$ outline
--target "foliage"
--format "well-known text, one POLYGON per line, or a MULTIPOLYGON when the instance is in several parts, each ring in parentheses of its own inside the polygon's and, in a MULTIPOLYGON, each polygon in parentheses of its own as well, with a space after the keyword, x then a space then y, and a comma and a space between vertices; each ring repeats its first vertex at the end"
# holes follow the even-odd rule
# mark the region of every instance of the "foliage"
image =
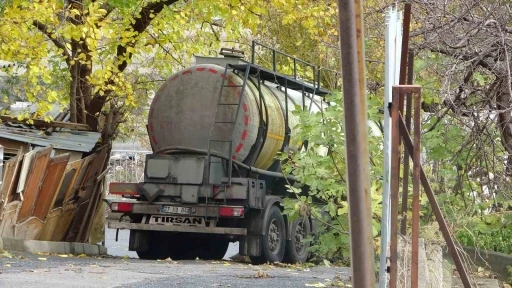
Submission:
POLYGON ((507 266, 508 271, 509 275, 508 282, 510 284, 512 284, 512 266, 507 266))
POLYGON ((49 110, 52 104, 59 104, 62 108, 68 107, 72 114, 71 120, 89 124, 94 130, 103 131, 105 136, 114 136, 120 123, 127 121, 126 116, 134 112, 144 115, 144 111, 135 111, 137 107, 146 107, 149 93, 156 91, 162 80, 181 68, 191 63, 193 54, 210 54, 218 49, 222 38, 245 39, 248 31, 252 31, 259 22, 259 8, 256 1, 225 0, 212 2, 204 0, 190 1, 167 0, 93 1, 40 1, 12 0, 2 5, 0 17, 0 59, 16 63, 18 68, 12 68, 5 71, 13 75, 17 73, 20 84, 12 90, 19 98, 37 103, 41 114, 49 110))
POLYGON ((475 247, 486 250, 491 250, 502 253, 508 254, 512 254, 512 231, 511 226, 512 214, 497 213, 493 213, 484 216, 471 219, 464 230, 461 229, 456 236, 461 244, 475 247))
MULTIPOLYGON (((310 113, 297 107, 295 114, 300 117, 301 121, 295 129, 300 131, 297 136, 300 142, 308 141, 308 150, 291 153, 283 153, 279 159, 284 162, 282 171, 295 175, 301 183, 309 188, 308 196, 303 195, 302 188, 290 186, 289 191, 295 195, 285 200, 285 212, 291 220, 302 212, 311 215, 326 225, 321 225, 321 229, 318 243, 312 246, 312 250, 319 256, 325 258, 346 263, 350 260, 349 245, 347 190, 345 179, 345 140, 343 132, 343 110, 341 94, 334 94, 327 98, 331 105, 322 112, 310 113)), ((380 230, 381 206, 381 185, 379 178, 382 171, 382 153, 380 145, 383 139, 380 135, 370 137, 370 154, 372 166, 371 173, 371 186, 373 222, 373 233, 374 237, 378 236, 380 230)), ((370 119, 379 118, 379 115, 369 114, 370 119)), ((370 110, 370 113, 378 113, 378 110, 370 110)), ((378 240, 376 240, 376 249, 378 249, 378 240)))
MULTIPOLYGON (((414 29, 411 43, 417 52, 415 63, 415 82, 423 86, 424 108, 426 116, 424 130, 425 163, 430 173, 429 177, 440 204, 457 237, 462 244, 508 253, 512 252, 507 247, 512 229, 508 222, 511 197, 510 172, 511 153, 510 106, 510 62, 508 58, 512 50, 504 43, 512 18, 505 11, 510 8, 510 1, 456 1, 429 3, 413 1, 414 29)), ((433 221, 432 213, 427 210, 424 221, 433 221)))

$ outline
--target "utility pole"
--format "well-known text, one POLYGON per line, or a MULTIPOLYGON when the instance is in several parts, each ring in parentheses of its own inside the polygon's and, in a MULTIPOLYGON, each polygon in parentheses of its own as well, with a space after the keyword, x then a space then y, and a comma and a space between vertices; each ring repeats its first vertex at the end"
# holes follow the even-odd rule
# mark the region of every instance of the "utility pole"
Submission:
POLYGON ((365 72, 362 4, 362 0, 339 0, 340 39, 343 81, 343 86, 346 150, 349 213, 351 245, 351 264, 353 287, 375 287, 374 256, 374 243, 372 233, 372 214, 369 166, 367 116, 365 72))

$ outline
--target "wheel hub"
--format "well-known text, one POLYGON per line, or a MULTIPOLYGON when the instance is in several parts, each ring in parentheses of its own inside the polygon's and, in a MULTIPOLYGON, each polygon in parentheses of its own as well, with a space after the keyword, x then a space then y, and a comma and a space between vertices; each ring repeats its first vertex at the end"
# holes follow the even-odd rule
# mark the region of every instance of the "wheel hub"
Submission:
POLYGON ((280 232, 276 224, 276 220, 274 220, 270 223, 269 227, 268 236, 268 242, 270 250, 274 253, 279 250, 281 244, 280 237, 280 232))
POLYGON ((295 230, 295 249, 298 255, 303 253, 305 248, 305 244, 303 241, 304 238, 305 240, 306 234, 305 236, 304 222, 302 221, 298 223, 295 230))

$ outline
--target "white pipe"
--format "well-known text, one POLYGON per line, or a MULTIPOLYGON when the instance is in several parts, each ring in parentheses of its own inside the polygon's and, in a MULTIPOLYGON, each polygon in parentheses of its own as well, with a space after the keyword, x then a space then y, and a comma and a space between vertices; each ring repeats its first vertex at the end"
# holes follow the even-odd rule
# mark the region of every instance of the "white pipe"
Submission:
POLYGON ((384 108, 384 165, 382 210, 381 233, 381 246, 379 274, 379 288, 387 288, 387 250, 390 236, 390 190, 391 136, 391 125, 389 108, 392 98, 392 86, 398 82, 397 71, 399 72, 399 62, 400 57, 398 37, 401 42, 401 33, 399 33, 400 22, 401 18, 393 7, 390 7, 386 14, 385 54, 385 85, 384 108))

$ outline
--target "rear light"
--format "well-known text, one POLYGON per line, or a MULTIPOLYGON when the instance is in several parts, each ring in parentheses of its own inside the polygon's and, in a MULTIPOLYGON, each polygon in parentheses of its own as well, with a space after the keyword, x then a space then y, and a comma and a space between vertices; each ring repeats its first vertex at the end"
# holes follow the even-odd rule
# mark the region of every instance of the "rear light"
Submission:
POLYGON ((138 191, 138 183, 115 183, 111 182, 109 185, 109 194, 121 195, 126 196, 135 196, 139 194, 138 191))
POLYGON ((132 212, 133 208, 133 203, 117 202, 113 202, 115 203, 112 203, 110 207, 111 207, 112 212, 132 212))
POLYGON ((244 208, 242 207, 220 207, 219 210, 219 216, 224 217, 239 217, 244 215, 244 208))

